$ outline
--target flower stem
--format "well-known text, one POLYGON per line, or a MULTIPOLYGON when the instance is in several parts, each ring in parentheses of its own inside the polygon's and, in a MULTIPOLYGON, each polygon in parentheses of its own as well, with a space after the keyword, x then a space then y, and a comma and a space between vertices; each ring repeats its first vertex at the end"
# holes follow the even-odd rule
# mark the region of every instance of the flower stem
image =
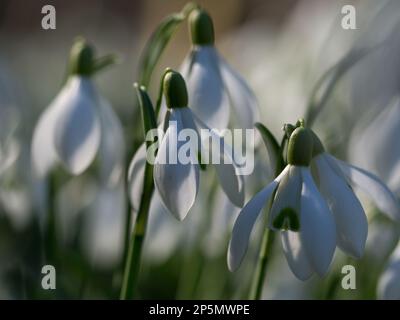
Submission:
POLYGON ((47 208, 47 226, 45 240, 46 263, 53 265, 55 264, 57 248, 57 244, 56 219, 56 211, 55 207, 56 189, 56 175, 53 171, 48 177, 47 208))
POLYGON ((264 232, 260 251, 256 268, 254 275, 250 292, 249 299, 254 300, 258 300, 261 298, 262 290, 266 274, 268 264, 270 260, 271 253, 273 246, 275 236, 274 232, 266 228, 264 232))
MULTIPOLYGON (((146 161, 142 194, 137 216, 134 227, 133 233, 130 239, 127 256, 125 263, 125 267, 122 286, 120 294, 120 299, 131 299, 134 297, 139 273, 140 269, 142 248, 145 236, 151 199, 154 191, 153 168, 152 164, 146 161)), ((137 84, 135 84, 136 91, 138 96, 140 106, 142 113, 142 119, 144 136, 145 138, 148 131, 157 127, 156 119, 151 101, 144 87, 141 87, 137 84)), ((154 136, 152 141, 146 141, 147 149, 155 140, 154 136)), ((130 227, 128 227, 128 232, 130 232, 130 227)))
POLYGON ((142 198, 133 232, 130 241, 128 255, 126 261, 124 274, 122 287, 120 297, 121 300, 129 299, 133 299, 136 291, 138 277, 140 269, 142 248, 144 241, 146 230, 151 199, 154 190, 153 173, 152 174, 153 169, 151 164, 146 163, 145 172, 145 182, 143 190, 142 198))

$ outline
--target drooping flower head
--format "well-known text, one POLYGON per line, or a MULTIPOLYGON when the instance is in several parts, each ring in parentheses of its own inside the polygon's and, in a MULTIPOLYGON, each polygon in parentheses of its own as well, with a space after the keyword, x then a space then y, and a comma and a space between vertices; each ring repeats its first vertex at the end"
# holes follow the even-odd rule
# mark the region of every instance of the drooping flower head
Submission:
POLYGON ((91 78, 93 74, 106 65, 104 59, 94 59, 93 48, 81 39, 75 42, 71 50, 69 68, 69 76, 61 91, 41 116, 33 133, 32 150, 32 160, 36 176, 40 178, 45 177, 57 162, 61 163, 69 173, 77 175, 85 171, 94 160, 97 154, 100 154, 100 160, 103 174, 109 179, 113 180, 121 176, 124 150, 124 145, 121 124, 108 102, 98 93, 91 78))
MULTIPOLYGON (((215 40, 213 23, 209 14, 202 9, 196 9, 189 15, 189 29, 191 36, 192 48, 182 64, 180 70, 181 75, 185 79, 190 100, 190 106, 194 114, 209 127, 215 129, 227 129, 232 113, 236 114, 232 118, 240 128, 253 128, 254 123, 258 121, 259 113, 257 100, 253 93, 242 77, 223 59, 217 51, 214 45, 215 40)), ((164 105, 164 112, 167 110, 164 105)))
POLYGON ((328 269, 334 253, 336 244, 336 236, 334 220, 326 203, 319 192, 315 184, 310 171, 310 164, 312 159, 313 139, 311 131, 303 127, 299 127, 293 131, 290 137, 288 147, 288 164, 279 176, 271 183, 264 188, 251 199, 242 210, 237 219, 233 230, 228 253, 228 264, 230 271, 238 268, 247 249, 250 234, 256 220, 263 207, 267 205, 268 200, 274 195, 270 214, 268 220, 268 224, 271 229, 281 231, 282 242, 286 257, 290 266, 296 270, 295 275, 302 279, 307 279, 314 271, 323 276, 328 269))
MULTIPOLYGON (((220 184, 232 203, 238 206, 243 205, 244 195, 244 185, 242 177, 239 173, 232 156, 231 148, 226 144, 222 138, 199 119, 189 108, 189 100, 185 82, 179 73, 171 70, 164 75, 164 93, 167 109, 162 126, 164 133, 159 143, 158 149, 154 164, 154 180, 156 189, 165 207, 179 220, 183 220, 194 203, 198 192, 200 175, 199 155, 212 151, 214 157, 216 154, 219 161, 209 163, 215 168, 220 184), (212 138, 210 144, 206 144, 199 130, 206 130, 212 138)), ((128 179, 130 183, 130 196, 133 208, 137 208, 143 183, 144 158, 146 154, 143 144, 131 162, 128 179)))
POLYGON ((273 200, 268 220, 268 225, 270 229, 281 232, 281 239, 284 252, 289 265, 294 274, 301 280, 306 280, 315 272, 322 277, 327 272, 335 250, 336 245, 347 254, 356 258, 361 257, 364 250, 368 229, 366 216, 360 203, 350 186, 352 182, 361 189, 368 193, 379 209, 395 219, 400 219, 400 210, 396 199, 386 186, 376 177, 362 169, 347 164, 326 153, 320 140, 313 131, 301 127, 294 130, 289 139, 287 159, 289 164, 278 177, 270 184, 253 197, 243 209, 235 223, 228 253, 228 266, 232 271, 239 266, 247 247, 250 233, 257 217, 272 195, 273 200), (313 166, 312 175, 309 167, 313 166))

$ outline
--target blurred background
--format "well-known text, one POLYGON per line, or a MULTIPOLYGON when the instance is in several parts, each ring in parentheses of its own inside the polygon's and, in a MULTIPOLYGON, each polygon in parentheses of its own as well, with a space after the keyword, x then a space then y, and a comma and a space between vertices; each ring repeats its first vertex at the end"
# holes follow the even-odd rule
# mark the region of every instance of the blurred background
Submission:
MULTIPOLYGON (((175 0, 130 0, 46 1, 0 0, 0 299, 62 298, 69 299, 118 298, 121 279, 122 250, 125 227, 126 203, 124 186, 111 191, 101 186, 91 172, 78 177, 67 177, 57 193, 57 222, 62 260, 57 271, 57 292, 42 290, 40 285, 43 260, 43 211, 40 206, 41 185, 32 177, 30 158, 31 137, 39 116, 61 89, 65 76, 70 47, 77 36, 82 36, 95 46, 98 54, 117 53, 121 62, 96 76, 95 80, 102 95, 110 101, 124 128, 127 150, 136 150, 143 140, 139 113, 132 85, 136 79, 140 54, 151 33, 165 16, 180 11, 187 2, 175 0), (56 9, 56 30, 41 29, 42 7, 51 3, 56 9)), ((306 112, 311 92, 322 75, 354 49, 380 47, 349 70, 338 82, 315 123, 315 127, 330 150, 338 157, 352 161, 372 171, 388 183, 398 158, 383 167, 363 160, 370 154, 351 154, 360 138, 351 139, 355 133, 360 137, 372 119, 382 112, 400 91, 400 1, 237 0, 197 1, 211 14, 215 25, 217 49, 247 81, 259 100, 262 121, 280 139, 283 123, 293 123, 306 112), (355 5, 357 30, 344 30, 341 25, 341 7, 347 4, 355 5)), ((238 213, 219 189, 210 196, 210 185, 213 173, 206 172, 195 207, 186 221, 180 224, 162 208, 158 199, 153 199, 139 287, 140 298, 246 298, 260 240, 262 226, 255 232, 248 257, 237 273, 230 274, 226 265, 226 252, 233 221, 238 213)), ((370 226, 368 243, 373 243, 362 260, 349 262, 358 269, 357 290, 347 291, 334 287, 342 265, 349 261, 338 251, 329 276, 323 279, 315 277, 303 283, 291 275, 278 242, 263 294, 263 298, 325 299, 334 293, 337 298, 376 298, 376 282, 398 239, 398 228, 379 215, 370 226)), ((190 49, 187 21, 179 26, 158 63, 149 88, 150 95, 156 99, 160 75, 166 67, 178 68, 190 49)), ((246 199, 272 178, 266 167, 261 165, 251 182, 246 199)), ((398 193, 399 181, 391 181, 390 188, 398 193)), ((127 162, 134 155, 127 154, 127 162)))

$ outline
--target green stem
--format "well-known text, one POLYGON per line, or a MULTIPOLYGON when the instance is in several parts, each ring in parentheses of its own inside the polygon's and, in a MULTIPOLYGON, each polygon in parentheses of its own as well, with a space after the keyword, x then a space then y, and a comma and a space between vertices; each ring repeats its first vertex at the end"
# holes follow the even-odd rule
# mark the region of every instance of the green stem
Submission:
POLYGON ((123 300, 128 299, 133 299, 136 291, 138 277, 140 269, 142 248, 144 241, 148 219, 148 214, 151 200, 154 189, 153 174, 153 166, 147 162, 145 169, 145 184, 143 190, 142 198, 132 236, 131 236, 128 254, 126 262, 120 298, 123 300))
POLYGON ((262 290, 264 283, 265 278, 268 264, 269 263, 274 241, 275 236, 274 232, 266 228, 264 232, 260 251, 256 268, 254 275, 250 292, 249 299, 254 300, 258 300, 261 298, 262 290))
POLYGON ((45 241, 46 263, 53 265, 55 264, 57 248, 57 244, 56 219, 55 199, 56 197, 56 183, 55 172, 50 173, 48 180, 48 192, 47 197, 48 195, 47 212, 47 225, 45 241))
MULTIPOLYGON (((132 236, 131 236, 126 260, 122 286, 120 294, 120 299, 131 299, 134 297, 139 273, 140 269, 142 248, 145 236, 147 224, 150 205, 154 189, 153 170, 153 165, 146 160, 143 188, 140 204, 132 236)), ((144 87, 139 87, 139 85, 135 84, 139 102, 141 108, 144 138, 150 129, 155 129, 157 125, 153 107, 150 99, 144 87)), ((154 136, 152 141, 146 141, 146 146, 148 149, 155 140, 154 136)), ((132 220, 131 218, 128 214, 128 220, 132 220)), ((128 235, 130 232, 130 227, 128 227, 128 235)))

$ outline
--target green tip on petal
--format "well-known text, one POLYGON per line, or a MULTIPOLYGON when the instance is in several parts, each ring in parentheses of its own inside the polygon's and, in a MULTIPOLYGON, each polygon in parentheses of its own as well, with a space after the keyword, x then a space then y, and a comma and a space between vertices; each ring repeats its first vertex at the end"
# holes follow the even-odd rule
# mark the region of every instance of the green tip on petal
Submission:
POLYGON ((299 127, 294 130, 289 139, 287 155, 287 159, 289 164, 299 166, 309 166, 310 162, 312 158, 313 148, 313 138, 311 130, 303 127, 299 127))
POLYGON ((191 35, 192 43, 195 45, 213 45, 215 40, 214 33, 214 28, 212 20, 209 14, 205 11, 201 9, 194 9, 189 16, 189 27, 191 35))
POLYGON ((92 46, 90 46, 84 38, 77 38, 72 47, 70 53, 70 74, 75 75, 89 76, 92 74, 94 58, 94 51, 92 46))
POLYGON ((166 101, 167 107, 171 109, 174 108, 182 108, 188 106, 188 95, 186 85, 184 80, 182 76, 177 71, 170 70, 165 73, 163 81, 163 89, 166 101))
POLYGON ((284 208, 277 216, 273 221, 272 226, 277 229, 280 230, 290 230, 296 232, 300 231, 300 222, 296 213, 296 211, 291 208, 287 207, 289 208, 284 208))

